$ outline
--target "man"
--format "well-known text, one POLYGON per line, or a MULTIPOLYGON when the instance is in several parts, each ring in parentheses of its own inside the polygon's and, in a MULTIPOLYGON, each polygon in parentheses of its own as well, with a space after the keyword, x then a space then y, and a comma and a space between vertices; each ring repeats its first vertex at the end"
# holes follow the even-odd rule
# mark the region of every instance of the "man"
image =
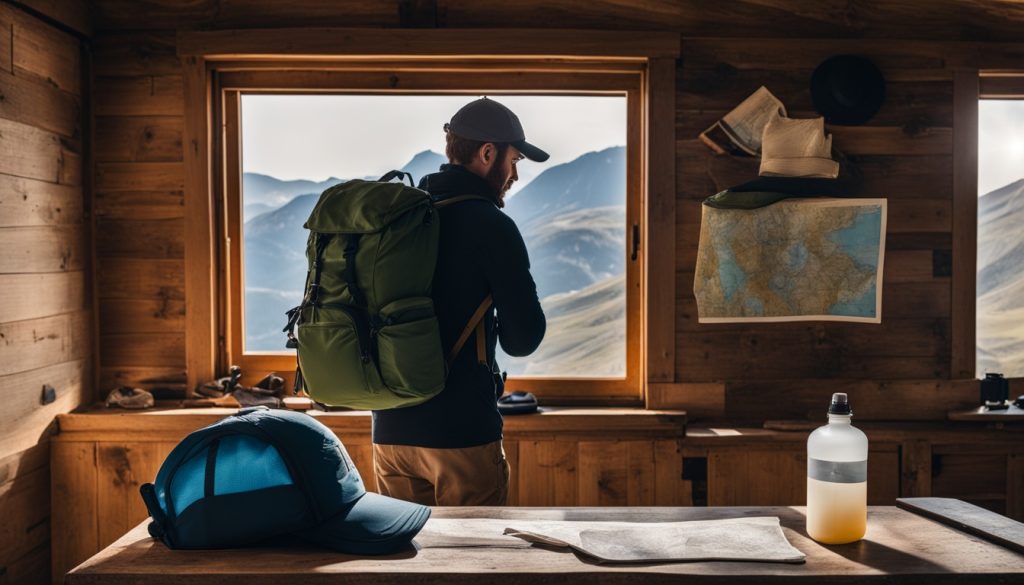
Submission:
POLYGON ((491 295, 494 305, 484 315, 486 365, 480 363, 474 331, 452 363, 445 387, 435 398, 417 406, 373 412, 374 466, 379 490, 384 495, 428 505, 504 505, 507 498, 509 470, 502 445, 502 420, 495 401, 504 388, 494 358, 497 341, 509 356, 526 356, 533 352, 543 339, 546 323, 529 267, 526 245, 513 221, 502 210, 505 194, 517 178, 516 163, 524 157, 542 163, 549 155, 527 142, 521 125, 515 113, 494 100, 483 98, 463 106, 444 127, 448 161, 439 172, 424 177, 419 186, 437 201, 471 194, 479 197, 440 207, 440 241, 432 294, 441 329, 442 347, 452 348, 485 297, 491 295))

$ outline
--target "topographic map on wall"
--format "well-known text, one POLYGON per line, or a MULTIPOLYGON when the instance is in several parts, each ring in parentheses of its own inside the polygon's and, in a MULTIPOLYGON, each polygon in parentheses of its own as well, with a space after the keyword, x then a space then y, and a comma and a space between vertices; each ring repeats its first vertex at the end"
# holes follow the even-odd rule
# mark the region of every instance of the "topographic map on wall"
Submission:
POLYGON ((880 323, 883 264, 887 209, 885 199, 851 199, 791 198, 757 209, 720 209, 702 205, 702 219, 694 287, 700 323, 822 320, 880 323))

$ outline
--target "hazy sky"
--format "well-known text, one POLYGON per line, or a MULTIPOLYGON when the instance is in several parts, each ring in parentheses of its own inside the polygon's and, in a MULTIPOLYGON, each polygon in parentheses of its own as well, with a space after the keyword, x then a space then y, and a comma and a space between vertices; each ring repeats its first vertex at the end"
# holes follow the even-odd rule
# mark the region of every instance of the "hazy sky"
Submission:
POLYGON ((979 107, 979 196, 1006 185, 1024 177, 1024 100, 981 100, 979 107))
MULTIPOLYGON (((427 149, 444 154, 444 136, 442 127, 460 107, 478 96, 334 95, 244 95, 242 99, 242 125, 243 171, 270 175, 280 179, 306 179, 320 181, 329 177, 350 178, 378 175, 407 163, 417 153, 427 149)), ((534 96, 505 96, 491 94, 491 98, 501 102, 516 113, 524 128, 527 140, 548 152, 552 157, 543 165, 526 160, 518 164, 520 180, 515 187, 520 188, 545 168, 572 160, 586 152, 626 143, 626 101, 624 97, 534 96)))

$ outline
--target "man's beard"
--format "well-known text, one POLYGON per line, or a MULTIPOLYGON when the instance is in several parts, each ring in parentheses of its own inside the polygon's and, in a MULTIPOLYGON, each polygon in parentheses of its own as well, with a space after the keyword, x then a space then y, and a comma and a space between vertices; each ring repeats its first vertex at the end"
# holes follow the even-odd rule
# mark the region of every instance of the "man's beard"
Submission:
POLYGON ((503 170, 498 164, 494 164, 487 174, 485 179, 492 188, 496 194, 497 204, 499 208, 503 208, 505 195, 512 185, 514 181, 509 177, 506 181, 503 170))

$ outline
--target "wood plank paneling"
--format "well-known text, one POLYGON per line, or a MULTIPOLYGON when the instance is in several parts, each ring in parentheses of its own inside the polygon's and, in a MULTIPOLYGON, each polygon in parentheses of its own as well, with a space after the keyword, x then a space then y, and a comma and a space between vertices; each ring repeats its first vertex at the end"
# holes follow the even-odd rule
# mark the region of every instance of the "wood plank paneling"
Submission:
POLYGON ((0 208, 3 212, 0 216, 0 227, 12 227, 75 224, 83 221, 82 209, 83 205, 81 188, 65 185, 60 185, 50 182, 0 175, 0 208))
POLYGON ((503 448, 510 471, 508 491, 507 505, 511 506, 520 505, 520 499, 518 486, 519 484, 519 442, 503 440, 503 448))
POLYGON ((659 315, 659 319, 647 319, 647 357, 646 372, 647 382, 672 382, 675 378, 675 336, 672 328, 675 322, 675 281, 673 277, 675 255, 661 252, 672 250, 676 236, 675 157, 672 151, 676 138, 673 125, 660 125, 660 120, 675 119, 676 94, 673 82, 677 74, 675 57, 652 60, 649 67, 649 87, 650 95, 648 107, 647 136, 648 163, 647 194, 649 201, 646 228, 647 239, 644 256, 647 267, 645 277, 647 295, 646 304, 648 313, 659 315))
POLYGON ((179 398, 186 395, 185 383, 186 377, 184 367, 121 367, 100 367, 99 385, 100 397, 104 397, 109 390, 122 386, 129 386, 142 388, 153 393, 156 398, 179 398))
POLYGON ((0 279, 0 322, 6 322, 33 319, 59 314, 86 310, 84 283, 85 276, 81 271, 73 272, 32 274, 12 274, 0 279))
POLYGON ((51 492, 52 573, 55 580, 59 580, 69 570, 99 550, 99 532, 100 512, 98 506, 98 469, 96 455, 96 444, 91 442, 65 442, 55 441, 52 445, 51 472, 53 477, 51 492))
POLYGON ((134 77, 152 75, 156 76, 181 75, 181 63, 176 50, 176 32, 143 31, 145 32, 109 32, 95 36, 93 67, 94 74, 99 77, 134 77))
POLYGON ((951 370, 956 377, 975 377, 976 353, 976 306, 978 177, 978 79, 976 70, 956 70, 954 79, 955 87, 954 105, 957 115, 956 134, 958 138, 954 155, 953 176, 953 245, 952 272, 954 277, 952 286, 953 308, 952 318, 953 338, 951 370))
POLYGON ((519 442, 518 498, 521 503, 528 502, 537 506, 573 506, 578 504, 578 492, 576 480, 577 464, 577 443, 570 441, 536 441, 526 440, 519 442))
POLYGON ((136 163, 99 163, 95 165, 95 187, 97 191, 151 191, 182 190, 184 186, 182 164, 174 162, 140 162, 136 163))
POLYGON ((149 516, 139 493, 142 484, 154 481, 160 466, 176 444, 167 442, 125 443, 101 442, 96 444, 97 487, 96 492, 98 509, 100 513, 98 531, 98 546, 105 547, 149 516))
POLYGON ((184 332, 185 305, 184 301, 165 298, 158 300, 137 300, 101 299, 99 305, 99 317, 104 326, 104 333, 139 333, 184 332))
POLYGON ((24 451, 42 442, 56 432, 55 416, 70 411, 89 399, 84 382, 88 366, 82 359, 72 361, 44 366, 30 370, 0 376, 0 385, 4 390, 5 407, 0 412, 0 458, 24 451), (45 405, 41 403, 43 385, 51 385, 56 392, 56 401, 45 405))
POLYGON ((121 257, 104 257, 99 259, 97 269, 97 286, 99 298, 124 299, 171 299, 180 300, 184 299, 184 285, 180 278, 184 271, 184 261, 180 259, 141 259, 121 257))
POLYGON ((17 75, 2 75, 0 86, 0 117, 10 120, 23 123, 68 137, 81 138, 81 119, 80 100, 73 94, 57 90, 34 79, 21 77, 17 75))
POLYGON ((12 54, 12 9, 4 5, 0 5, 0 70, 5 71, 9 73, 13 73, 12 54))
POLYGON ((94 101, 95 115, 100 116, 182 116, 184 109, 182 79, 181 75, 146 75, 134 77, 96 77, 94 87, 95 97, 94 101))
POLYGON ((4 252, 0 257, 0 274, 53 272, 62 271, 81 271, 85 265, 85 244, 83 228, 79 225, 56 227, 16 227, 0 229, 0 247, 4 252))
POLYGON ((27 371, 56 363, 62 363, 83 358, 89 354, 89 345, 91 337, 88 333, 88 313, 77 312, 43 318, 0 324, 0 338, 3 342, 0 346, 0 375, 4 375, 27 371))
POLYGON ((111 366, 145 364, 149 366, 180 368, 185 362, 185 339, 182 333, 137 333, 115 334, 102 332, 100 338, 100 354, 103 358, 103 366, 107 367, 111 366))
POLYGON ((87 0, 19 0, 22 4, 62 24, 87 37, 92 35, 93 29, 92 18, 90 12, 90 6, 87 0))
POLYGON ((44 442, 0 459, 0 485, 4 485, 21 475, 26 475, 34 470, 49 467, 50 459, 50 442, 44 442))
POLYGON ((95 193, 94 209, 95 215, 102 220, 154 220, 179 219, 184 217, 184 195, 182 191, 115 191, 95 193))
POLYGON ((163 259, 179 259, 184 257, 185 247, 183 224, 182 219, 152 220, 110 220, 102 219, 97 222, 97 230, 95 239, 97 252, 104 258, 121 257, 163 259))
POLYGON ((63 154, 61 142, 59 136, 32 126, 0 118, 0 134, 3 138, 0 142, 0 173, 58 183, 61 181, 63 154))
MULTIPOLYGON (((0 549, 0 566, 7 567, 30 554, 33 550, 47 545, 50 537, 49 510, 50 486, 50 471, 48 465, 20 475, 11 481, 0 485, 0 515, 4 520, 0 525, 0 542, 5 543, 0 549)), ((2 578, 9 579, 6 573, 2 578)))
POLYGON ((13 69, 15 74, 28 76, 39 80, 57 89, 77 95, 81 94, 81 65, 78 39, 20 11, 11 11, 14 16, 12 39, 13 69))
POLYGON ((806 481, 799 481, 806 477, 806 449, 788 450, 779 449, 771 450, 721 449, 708 455, 708 506, 725 506, 734 505, 738 502, 746 502, 750 505, 806 505, 806 481))
POLYGON ((109 116, 96 119, 95 126, 95 144, 94 159, 99 162, 180 162, 182 158, 182 130, 183 118, 176 116, 109 116))

